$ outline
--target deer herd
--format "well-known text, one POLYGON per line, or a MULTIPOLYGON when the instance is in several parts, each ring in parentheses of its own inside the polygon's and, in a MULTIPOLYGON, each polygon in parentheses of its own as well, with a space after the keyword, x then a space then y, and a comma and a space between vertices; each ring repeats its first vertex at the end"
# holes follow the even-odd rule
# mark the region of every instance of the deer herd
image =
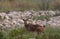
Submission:
POLYGON ((27 31, 33 32, 37 32, 37 34, 43 33, 45 29, 45 25, 42 26, 42 25, 37 24, 27 23, 28 19, 22 19, 24 22, 24 26, 27 31))

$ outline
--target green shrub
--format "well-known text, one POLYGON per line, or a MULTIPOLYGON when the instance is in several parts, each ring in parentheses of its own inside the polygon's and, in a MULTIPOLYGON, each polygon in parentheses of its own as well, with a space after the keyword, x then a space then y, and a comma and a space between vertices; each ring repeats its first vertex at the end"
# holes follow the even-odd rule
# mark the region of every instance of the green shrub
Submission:
POLYGON ((7 39, 6 36, 6 34, 0 30, 0 39, 7 39))
POLYGON ((45 31, 45 33, 40 33, 40 35, 36 35, 35 37, 36 32, 34 35, 32 32, 28 32, 24 29, 23 28, 19 29, 14 29, 9 32, 9 35, 10 39, 27 39, 31 38, 40 39, 60 39, 60 33, 59 35, 60 31, 59 32, 60 29, 56 29, 58 28, 54 29, 49 27, 49 29, 48 27, 45 31))
POLYGON ((14 29, 10 30, 10 31, 5 33, 1 31, 0 32, 0 39, 60 39, 60 28, 56 28, 46 27, 46 29, 44 33, 40 33, 38 36, 36 32, 29 32, 24 29, 26 28, 20 28, 16 29, 18 28, 14 29))
POLYGON ((14 29, 10 31, 9 32, 9 38, 12 39, 16 39, 17 38, 22 39, 22 36, 25 31, 25 30, 21 28, 19 29, 14 29))
POLYGON ((42 15, 38 17, 33 17, 33 20, 37 19, 38 20, 45 20, 43 19, 49 20, 50 16, 46 16, 42 15))

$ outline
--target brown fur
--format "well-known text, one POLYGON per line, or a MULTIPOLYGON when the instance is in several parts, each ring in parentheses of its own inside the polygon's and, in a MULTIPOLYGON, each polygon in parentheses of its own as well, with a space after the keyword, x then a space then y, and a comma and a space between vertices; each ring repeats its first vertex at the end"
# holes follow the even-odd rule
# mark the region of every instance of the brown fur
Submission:
POLYGON ((37 24, 33 25, 35 24, 27 24, 27 20, 29 19, 24 20, 23 18, 25 29, 26 27, 26 30, 34 32, 35 30, 38 34, 44 31, 45 27, 46 26, 41 26, 37 24))

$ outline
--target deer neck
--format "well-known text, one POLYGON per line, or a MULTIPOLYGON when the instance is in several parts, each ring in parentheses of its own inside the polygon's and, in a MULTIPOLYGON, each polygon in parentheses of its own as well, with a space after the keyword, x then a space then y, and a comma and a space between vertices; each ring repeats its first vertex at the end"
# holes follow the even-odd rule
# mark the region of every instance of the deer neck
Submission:
POLYGON ((24 23, 25 27, 27 25, 27 21, 25 21, 24 23))

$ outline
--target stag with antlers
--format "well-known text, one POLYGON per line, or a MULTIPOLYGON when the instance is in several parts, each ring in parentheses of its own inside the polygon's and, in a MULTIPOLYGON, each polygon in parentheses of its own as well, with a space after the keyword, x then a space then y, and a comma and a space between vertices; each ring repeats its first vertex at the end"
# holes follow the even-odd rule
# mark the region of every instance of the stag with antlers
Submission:
POLYGON ((42 26, 38 24, 35 24, 27 23, 28 19, 23 19, 25 28, 26 28, 26 30, 34 32, 37 32, 37 34, 42 33, 44 31, 45 27, 46 26, 42 26))

